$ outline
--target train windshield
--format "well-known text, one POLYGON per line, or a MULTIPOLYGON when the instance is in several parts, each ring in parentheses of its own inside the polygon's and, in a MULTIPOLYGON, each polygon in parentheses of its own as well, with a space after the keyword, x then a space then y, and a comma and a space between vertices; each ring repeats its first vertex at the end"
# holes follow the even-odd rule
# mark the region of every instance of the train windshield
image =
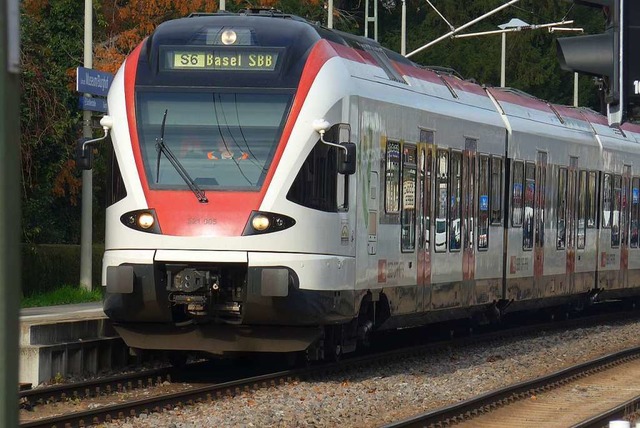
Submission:
POLYGON ((154 189, 189 189, 187 185, 175 167, 164 159, 159 163, 156 142, 161 135, 163 116, 167 112, 163 141, 196 185, 202 189, 221 190, 259 190, 263 182, 272 160, 290 107, 292 97, 291 93, 268 93, 188 92, 153 92, 139 91, 136 100, 138 134, 146 173, 150 187, 154 189))

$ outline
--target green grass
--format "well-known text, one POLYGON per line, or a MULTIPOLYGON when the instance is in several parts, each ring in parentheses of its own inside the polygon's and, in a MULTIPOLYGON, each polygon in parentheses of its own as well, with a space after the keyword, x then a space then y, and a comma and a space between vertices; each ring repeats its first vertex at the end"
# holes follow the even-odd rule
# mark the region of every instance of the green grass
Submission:
POLYGON ((99 301, 102 299, 102 293, 101 289, 89 291, 76 287, 66 285, 54 291, 31 295, 33 296, 24 297, 21 302, 21 307, 24 308, 70 304, 99 301))

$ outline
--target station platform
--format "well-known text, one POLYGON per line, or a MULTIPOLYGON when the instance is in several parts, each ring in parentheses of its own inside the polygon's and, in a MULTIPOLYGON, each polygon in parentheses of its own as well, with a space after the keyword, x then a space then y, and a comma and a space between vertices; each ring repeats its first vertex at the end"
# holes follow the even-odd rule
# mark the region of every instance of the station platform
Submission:
POLYGON ((56 379, 65 379, 73 376, 79 378, 126 365, 130 359, 128 348, 112 327, 110 322, 103 312, 101 302, 22 309, 20 313, 20 364, 19 383, 35 386, 43 382, 49 382, 56 379))

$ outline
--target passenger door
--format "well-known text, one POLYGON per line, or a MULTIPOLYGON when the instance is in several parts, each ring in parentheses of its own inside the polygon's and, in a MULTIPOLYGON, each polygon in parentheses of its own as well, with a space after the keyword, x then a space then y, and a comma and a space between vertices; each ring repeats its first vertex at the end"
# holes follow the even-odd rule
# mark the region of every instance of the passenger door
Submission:
POLYGON ((463 280, 473 280, 475 276, 475 246, 476 202, 476 162, 477 140, 469 138, 465 138, 465 149, 463 153, 463 162, 462 173, 463 187, 462 196, 462 216, 461 220, 462 224, 463 242, 463 280))
POLYGON ((432 210, 432 194, 435 148, 433 144, 434 132, 427 130, 420 130, 419 158, 418 179, 419 196, 419 209, 417 225, 418 247, 417 255, 418 271, 418 285, 422 292, 422 303, 417 310, 421 311, 428 310, 431 306, 431 268, 432 230, 431 226, 432 210))

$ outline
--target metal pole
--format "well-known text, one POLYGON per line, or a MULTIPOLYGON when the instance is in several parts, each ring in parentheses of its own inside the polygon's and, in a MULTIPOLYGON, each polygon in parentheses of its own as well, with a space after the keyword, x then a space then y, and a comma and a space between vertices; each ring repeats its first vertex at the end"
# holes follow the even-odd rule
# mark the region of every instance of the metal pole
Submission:
POLYGON ((374 40, 378 42, 378 0, 374 0, 374 40))
POLYGON ((225 0, 220 0, 219 3, 219 11, 223 11, 227 9, 226 8, 225 0))
POLYGON ((503 9, 512 5, 520 0, 512 0, 491 11, 467 23, 456 29, 449 32, 435 40, 411 52, 404 56, 410 57, 433 45, 438 43, 443 40, 450 37, 455 34, 496 13, 503 9))
POLYGON ((333 28, 333 13, 334 7, 333 0, 329 0, 328 3, 328 12, 327 27, 331 29, 333 28))
POLYGON ((578 72, 574 73, 574 107, 578 107, 579 103, 579 89, 578 85, 579 81, 578 76, 579 78, 578 72))
MULTIPOLYGON (((92 290, 92 170, 84 170, 82 174, 81 232, 80 286, 87 290, 92 290)), ((85 0, 84 21, 84 67, 88 68, 92 68, 92 0, 85 0)), ((87 110, 83 110, 83 137, 88 138, 92 138, 91 120, 91 112, 87 110)), ((90 95, 86 94, 83 96, 87 97, 90 95)))
MULTIPOLYGON (((369 0, 365 0, 365 8, 364 27, 364 37, 368 37, 369 16, 369 0)), ((375 1, 377 0, 373 0, 375 1)))
POLYGON ((402 0, 402 9, 401 30, 401 55, 406 55, 406 0, 402 0))
POLYGON ((19 27, 20 17, 19 0, 0 0, 0 208, 0 276, 0 352, 0 427, 17 427, 19 423, 18 418, 18 394, 19 352, 18 339, 19 333, 20 279, 20 175, 19 171, 20 127, 19 109, 20 99, 19 89, 20 85, 20 52, 19 27))
POLYGON ((505 87, 506 75, 506 33, 502 33, 502 38, 501 59, 501 74, 500 87, 505 87))

